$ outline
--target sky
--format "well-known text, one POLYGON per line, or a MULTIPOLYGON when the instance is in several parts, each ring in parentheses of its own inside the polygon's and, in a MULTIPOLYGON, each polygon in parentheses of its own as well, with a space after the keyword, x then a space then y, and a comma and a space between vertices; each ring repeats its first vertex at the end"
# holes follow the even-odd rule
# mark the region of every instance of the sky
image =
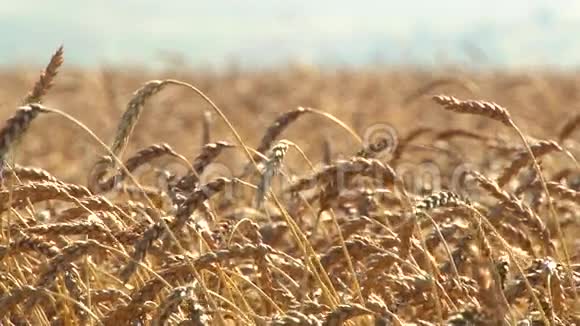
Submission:
POLYGON ((296 62, 320 65, 358 65, 387 64, 434 65, 444 63, 477 66, 554 66, 568 68, 580 65, 580 2, 568 0, 491 0, 482 1, 462 0, 349 1, 269 0, 222 0, 202 1, 180 0, 157 1, 151 0, 102 0, 98 1, 58 0, 47 1, 27 0, 11 1, 0 6, 0 65, 44 64, 48 57, 60 44, 64 44, 67 64, 94 67, 106 64, 125 64, 150 66, 181 65, 221 68, 234 63, 243 67, 268 67, 296 62))

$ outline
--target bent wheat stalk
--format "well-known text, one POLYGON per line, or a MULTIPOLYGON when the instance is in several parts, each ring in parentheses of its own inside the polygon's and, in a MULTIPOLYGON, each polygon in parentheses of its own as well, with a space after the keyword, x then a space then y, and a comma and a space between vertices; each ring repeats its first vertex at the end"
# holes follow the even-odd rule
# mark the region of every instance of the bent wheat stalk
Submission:
POLYGON ((546 180, 530 145, 523 133, 515 123, 508 111, 497 103, 482 101, 469 100, 463 101, 451 96, 439 95, 433 97, 433 100, 447 110, 459 113, 480 115, 498 121, 514 130, 517 134, 526 148, 537 174, 540 179, 544 193, 546 194, 551 217, 553 223, 556 227, 556 231, 558 238, 561 243, 568 272, 568 277, 573 286, 574 297, 577 299, 577 290, 571 267, 571 262, 564 235, 560 225, 558 215, 554 207, 553 201, 547 186, 546 180))
POLYGON ((0 131, 0 162, 4 162, 5 156, 11 148, 26 132, 30 126, 31 122, 41 113, 45 113, 49 112, 46 108, 39 104, 28 104, 28 105, 20 107, 11 118, 7 120, 5 126, 0 131))

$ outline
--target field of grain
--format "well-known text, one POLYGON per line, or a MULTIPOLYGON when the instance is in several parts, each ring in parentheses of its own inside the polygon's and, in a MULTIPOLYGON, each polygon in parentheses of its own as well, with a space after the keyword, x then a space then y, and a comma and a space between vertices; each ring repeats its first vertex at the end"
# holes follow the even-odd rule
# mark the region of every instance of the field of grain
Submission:
POLYGON ((483 71, 443 68, 436 71, 402 68, 320 71, 312 67, 294 66, 274 71, 246 72, 233 68, 223 73, 171 69, 161 72, 114 67, 90 71, 67 66, 58 50, 41 73, 32 69, 4 67, 0 73, 0 151, 2 185, 0 207, 0 321, 2 325, 530 325, 580 325, 580 241, 576 236, 580 229, 580 78, 572 73, 483 71))

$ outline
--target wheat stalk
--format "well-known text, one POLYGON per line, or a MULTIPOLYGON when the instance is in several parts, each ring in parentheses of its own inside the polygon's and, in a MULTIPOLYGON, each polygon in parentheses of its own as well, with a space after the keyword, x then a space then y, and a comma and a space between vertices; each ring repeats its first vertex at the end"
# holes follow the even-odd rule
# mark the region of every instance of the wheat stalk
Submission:
POLYGON ((55 78, 58 72, 59 67, 63 64, 64 60, 64 51, 63 46, 60 46, 52 56, 47 66, 41 73, 32 90, 28 93, 26 97, 23 101, 23 104, 40 103, 42 98, 51 87, 52 87, 54 78, 55 78))

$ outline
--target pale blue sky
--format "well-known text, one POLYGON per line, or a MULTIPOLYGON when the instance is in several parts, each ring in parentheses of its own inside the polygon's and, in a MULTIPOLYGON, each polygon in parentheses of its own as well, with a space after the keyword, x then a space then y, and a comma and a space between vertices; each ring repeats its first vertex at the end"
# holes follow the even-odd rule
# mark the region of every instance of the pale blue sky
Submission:
POLYGON ((0 5, 0 65, 19 63, 44 63, 47 57, 60 43, 64 43, 68 64, 93 66, 105 63, 126 63, 158 66, 166 63, 167 52, 178 54, 191 66, 209 65, 219 68, 234 60, 244 66, 257 67, 286 63, 291 60, 317 64, 366 64, 378 61, 389 64, 407 63, 431 64, 443 62, 479 65, 500 64, 516 66, 533 65, 580 66, 580 2, 568 0, 494 0, 478 1, 464 0, 346 1, 272 0, 226 0, 198 1, 111 0, 91 1, 55 0, 49 1, 19 0, 0 5))

